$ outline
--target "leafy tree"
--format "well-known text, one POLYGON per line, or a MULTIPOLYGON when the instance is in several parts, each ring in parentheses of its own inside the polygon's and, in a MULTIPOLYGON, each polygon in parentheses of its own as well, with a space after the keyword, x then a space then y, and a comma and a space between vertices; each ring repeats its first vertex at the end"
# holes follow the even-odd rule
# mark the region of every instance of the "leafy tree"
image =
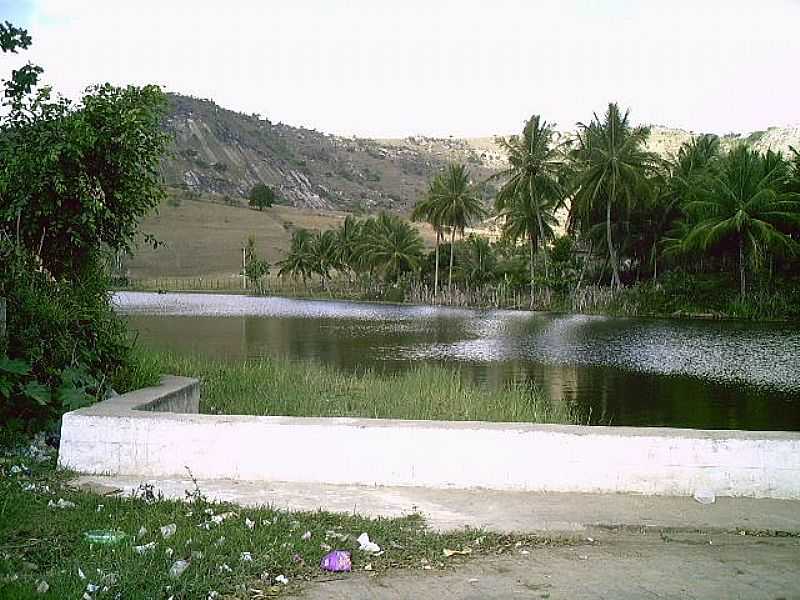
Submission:
POLYGON ((105 85, 92 88, 76 108, 64 99, 46 104, 47 93, 41 92, 34 100, 6 102, 11 111, 1 127, 0 148, 4 158, 0 178, 0 227, 40 258, 47 269, 57 278, 77 276, 98 259, 103 250, 130 251, 141 218, 157 206, 164 196, 157 167, 167 139, 159 128, 166 98, 156 86, 117 88, 105 85))
POLYGON ((578 146, 572 156, 575 162, 575 188, 572 201, 570 220, 586 232, 597 223, 600 210, 605 207, 605 239, 612 271, 611 289, 618 289, 621 285, 617 244, 613 238, 612 217, 616 209, 618 215, 626 213, 637 202, 643 181, 659 169, 662 162, 652 153, 643 149, 649 133, 648 127, 632 127, 629 122, 629 110, 622 114, 616 103, 610 103, 603 119, 596 115, 588 125, 579 122, 578 146))
MULTIPOLYGON (((49 87, 38 85, 42 68, 28 64, 5 79, 0 124, 0 293, 9 302, 8 359, 28 364, 25 395, 0 405, 0 421, 5 421, 11 409, 13 418, 47 418, 101 396, 109 385, 109 379, 127 365, 129 345, 124 322, 109 307, 105 259, 109 252, 131 251, 140 218, 160 203, 163 196, 158 167, 167 139, 160 126, 166 99, 156 86, 118 88, 106 85, 89 88, 77 105, 54 94, 49 87), (47 387, 54 392, 48 397, 45 393, 27 393, 47 387)), ((5 53, 29 47, 32 41, 26 31, 7 23, 0 24, 0 46, 5 53)))
POLYGON ((690 227, 682 241, 685 250, 709 250, 732 249, 736 254, 739 270, 740 293, 743 298, 747 292, 746 273, 748 263, 753 265, 768 252, 796 253, 798 246, 788 233, 800 227, 800 194, 789 191, 790 167, 780 155, 770 152, 763 156, 747 147, 739 147, 730 151, 723 159, 718 172, 697 193, 697 197, 684 207, 690 220, 690 227))
POLYGON ((258 183, 252 187, 248 196, 250 207, 256 208, 260 211, 273 205, 276 200, 276 194, 272 188, 262 183, 258 183))
POLYGON ((436 177, 431 187, 430 196, 433 206, 432 211, 436 220, 441 226, 449 228, 451 233, 450 248, 450 262, 448 278, 448 291, 452 286, 455 234, 458 232, 462 234, 469 223, 486 215, 481 199, 470 182, 470 173, 464 164, 450 163, 445 172, 436 177))

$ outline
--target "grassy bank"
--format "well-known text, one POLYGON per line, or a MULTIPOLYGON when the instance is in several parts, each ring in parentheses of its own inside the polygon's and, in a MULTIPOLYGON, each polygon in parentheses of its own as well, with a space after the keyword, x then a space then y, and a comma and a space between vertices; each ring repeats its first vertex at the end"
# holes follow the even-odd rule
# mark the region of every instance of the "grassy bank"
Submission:
POLYGON ((310 363, 301 364, 269 358, 233 362, 139 349, 137 362, 138 366, 128 381, 120 382, 120 388, 129 389, 152 383, 162 373, 199 377, 202 381, 201 411, 205 413, 230 414, 382 418, 436 420, 464 420, 574 424, 581 420, 573 407, 562 402, 550 401, 538 387, 530 385, 512 385, 500 390, 486 389, 463 380, 457 370, 423 364, 397 375, 382 375, 369 371, 358 374, 349 374, 327 366, 310 363))
POLYGON ((29 598, 169 598, 180 599, 265 598, 295 592, 304 581, 322 577, 351 576, 325 574, 318 565, 329 547, 352 551, 353 570, 383 571, 400 568, 441 570, 467 559, 459 556, 444 558, 444 549, 468 549, 472 556, 518 551, 517 546, 530 549, 550 543, 547 539, 530 536, 510 536, 470 530, 441 534, 429 531, 420 515, 391 519, 372 519, 321 512, 293 513, 264 508, 252 509, 207 502, 199 488, 187 491, 187 503, 161 500, 144 485, 135 497, 102 496, 68 487, 70 474, 54 470, 55 454, 39 444, 32 453, 0 450, 0 597, 21 600, 29 598), (124 533, 124 538, 114 545, 90 544, 83 535, 89 530, 109 530, 124 533), (380 557, 361 552, 355 538, 365 531, 385 551, 380 557), (188 561, 186 571, 175 577, 169 573, 177 561, 188 561), (166 539, 160 528, 175 524, 175 533, 166 539))
POLYGON ((608 288, 598 287, 583 288, 579 298, 561 299, 560 308, 577 312, 622 316, 637 316, 683 318, 736 319, 758 321, 800 321, 800 282, 785 280, 759 286, 743 298, 731 283, 730 278, 723 274, 713 276, 707 275, 702 277, 677 274, 670 274, 657 283, 644 282, 629 286, 612 295, 608 288))

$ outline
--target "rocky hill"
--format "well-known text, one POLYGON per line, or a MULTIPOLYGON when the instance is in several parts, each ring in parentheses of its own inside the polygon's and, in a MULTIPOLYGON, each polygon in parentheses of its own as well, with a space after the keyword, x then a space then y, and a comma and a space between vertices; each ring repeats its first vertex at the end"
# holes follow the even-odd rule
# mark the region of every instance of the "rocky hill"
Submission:
MULTIPOLYGON (((246 115, 222 108, 212 101, 171 94, 166 127, 175 137, 172 150, 161 166, 167 185, 199 195, 215 195, 237 204, 256 183, 263 182, 273 187, 285 204, 297 207, 372 212, 384 209, 406 213, 426 190, 430 178, 450 160, 466 162, 470 166, 474 180, 483 180, 505 166, 505 155, 493 138, 447 139, 418 136, 401 139, 371 139, 341 137, 270 121, 258 115, 246 115)), ((774 128, 763 131, 722 136, 723 149, 745 142, 761 150, 769 148, 786 152, 791 145, 800 149, 800 127, 774 128)), ((695 136, 694 132, 653 126, 648 146, 663 156, 674 154, 681 144, 695 136)), ((493 196, 494 185, 489 184, 484 191, 487 199, 493 196)), ((558 137, 570 137, 573 132, 561 132, 558 137)))
POLYGON ((462 139, 408 138, 404 140, 379 140, 339 137, 312 130, 273 123, 257 115, 243 115, 218 106, 212 101, 170 94, 171 110, 165 126, 175 137, 174 147, 161 165, 167 185, 202 194, 214 194, 235 199, 245 197, 254 184, 262 182, 272 186, 284 203, 298 207, 372 212, 382 209, 405 211, 426 191, 429 179, 451 159, 468 162, 475 180, 483 180, 495 171, 495 157, 481 156, 480 148, 462 139))

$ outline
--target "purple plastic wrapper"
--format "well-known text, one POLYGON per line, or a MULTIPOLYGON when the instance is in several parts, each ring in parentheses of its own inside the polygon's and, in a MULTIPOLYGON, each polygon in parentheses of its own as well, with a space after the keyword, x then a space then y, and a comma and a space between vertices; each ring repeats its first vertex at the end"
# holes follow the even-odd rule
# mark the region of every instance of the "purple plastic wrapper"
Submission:
POLYGON ((350 572, 352 567, 351 559, 351 555, 349 551, 338 550, 334 550, 325 555, 322 559, 321 564, 321 569, 332 572, 350 572))

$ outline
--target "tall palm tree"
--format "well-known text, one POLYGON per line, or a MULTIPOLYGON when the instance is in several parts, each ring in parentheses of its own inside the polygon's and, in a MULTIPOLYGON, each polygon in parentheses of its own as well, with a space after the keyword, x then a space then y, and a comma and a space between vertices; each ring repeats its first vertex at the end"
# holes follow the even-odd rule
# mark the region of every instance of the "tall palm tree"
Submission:
POLYGON ((576 178, 570 218, 572 223, 580 223, 580 227, 585 230, 595 225, 600 208, 605 207, 605 235, 609 259, 612 270, 612 289, 618 289, 621 285, 617 248, 612 234, 612 214, 614 210, 623 213, 629 210, 636 201, 644 179, 657 172, 661 164, 656 155, 643 149, 650 131, 647 127, 632 127, 629 122, 629 110, 622 114, 616 103, 610 103, 602 121, 596 114, 590 124, 579 123, 578 146, 574 154, 576 178))
POLYGON ((437 208, 436 200, 433 195, 435 178, 430 184, 428 192, 425 197, 418 201, 414 207, 411 217, 412 221, 420 221, 428 223, 434 230, 436 234, 435 249, 434 298, 438 297, 439 279, 439 253, 441 241, 443 237, 443 231, 440 217, 437 208))
POLYGON ((789 190, 790 164, 778 154, 769 152, 764 156, 746 147, 739 147, 730 151, 722 160, 718 173, 708 181, 706 187, 700 190, 698 199, 689 202, 685 208, 690 220, 690 227, 681 243, 686 250, 704 250, 727 245, 735 248, 739 269, 740 291, 743 298, 746 294, 746 265, 754 262, 767 251, 797 251, 797 244, 788 233, 800 226, 800 194, 789 190))
MULTIPOLYGON (((545 231, 547 223, 551 219, 552 213, 560 207, 564 200, 565 195, 561 180, 565 162, 562 147, 553 143, 554 127, 538 115, 533 115, 525 124, 522 135, 497 140, 508 156, 509 167, 493 177, 506 179, 494 202, 497 213, 509 215, 513 211, 518 215, 532 211, 538 233, 525 232, 529 238, 539 244, 544 244, 549 238, 545 231), (521 203, 527 203, 527 207, 513 206, 521 203), (546 209, 550 210, 549 215, 541 211, 546 209)), ((545 257, 545 275, 547 280, 547 261, 545 257)), ((531 273, 533 273, 533 258, 531 258, 531 273)), ((532 248, 531 257, 536 252, 532 248)))
POLYGON ((395 216, 383 213, 376 219, 367 220, 363 238, 358 250, 369 265, 382 272, 385 282, 396 282, 403 273, 417 269, 423 256, 424 244, 418 232, 408 223, 395 216))
POLYGON ((448 291, 452 290, 452 279, 454 259, 454 248, 455 236, 457 232, 463 235, 465 229, 471 222, 484 216, 486 211, 475 189, 470 182, 470 173, 464 164, 450 163, 446 171, 435 178, 430 191, 431 200, 434 204, 435 217, 441 225, 450 229, 450 259, 448 279, 448 291))

